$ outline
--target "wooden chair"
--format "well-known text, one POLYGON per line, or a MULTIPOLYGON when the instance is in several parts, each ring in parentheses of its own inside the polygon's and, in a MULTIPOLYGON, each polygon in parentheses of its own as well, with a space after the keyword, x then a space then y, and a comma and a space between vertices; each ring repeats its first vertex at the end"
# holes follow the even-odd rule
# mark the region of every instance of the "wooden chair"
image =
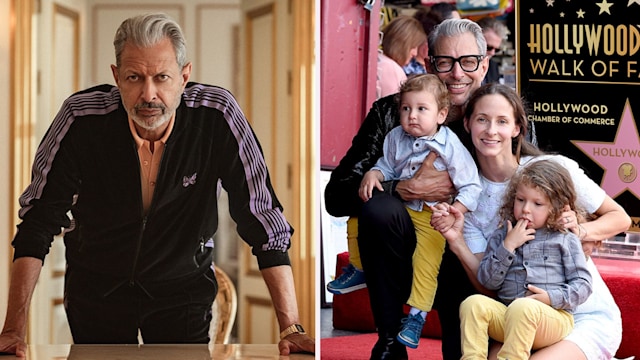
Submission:
POLYGON ((225 344, 229 343, 230 335, 235 321, 237 309, 237 295, 235 286, 227 274, 221 268, 215 266, 215 273, 218 284, 218 293, 212 307, 212 320, 209 334, 212 343, 225 344))

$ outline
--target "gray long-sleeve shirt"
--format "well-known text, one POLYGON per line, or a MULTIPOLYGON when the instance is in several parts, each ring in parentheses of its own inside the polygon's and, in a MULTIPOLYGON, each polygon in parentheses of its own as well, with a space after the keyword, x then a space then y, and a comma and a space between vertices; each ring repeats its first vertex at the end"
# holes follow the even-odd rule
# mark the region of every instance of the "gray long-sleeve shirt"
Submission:
POLYGON ((478 281, 489 289, 498 291, 498 295, 501 301, 506 304, 511 303, 514 299, 531 295, 526 286, 531 284, 547 291, 553 308, 566 310, 572 312, 575 307, 587 300, 592 291, 591 282, 591 277, 579 239, 575 234, 569 232, 563 233, 547 229, 538 229, 535 234, 535 239, 527 242, 511 253, 504 246, 504 240, 506 236, 506 225, 493 233, 489 240, 488 246, 480 265, 478 272, 478 281))

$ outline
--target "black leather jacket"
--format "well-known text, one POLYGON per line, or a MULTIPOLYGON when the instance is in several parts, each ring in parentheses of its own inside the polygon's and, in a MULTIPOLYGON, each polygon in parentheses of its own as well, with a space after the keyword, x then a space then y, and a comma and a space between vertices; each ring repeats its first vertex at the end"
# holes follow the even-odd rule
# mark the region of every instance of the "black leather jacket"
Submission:
POLYGON ((374 103, 354 138, 351 146, 336 168, 332 172, 330 180, 325 189, 326 212, 334 216, 358 216, 363 203, 357 193, 364 173, 372 167, 382 155, 383 145, 386 134, 393 128, 399 125, 398 106, 394 94, 378 100, 374 103))

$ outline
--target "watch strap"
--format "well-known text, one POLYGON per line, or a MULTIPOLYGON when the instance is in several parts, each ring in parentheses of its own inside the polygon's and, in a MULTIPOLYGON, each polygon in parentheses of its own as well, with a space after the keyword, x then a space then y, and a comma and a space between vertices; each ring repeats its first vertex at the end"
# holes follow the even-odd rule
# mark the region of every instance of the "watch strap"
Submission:
POLYGON ((293 324, 292 325, 283 330, 280 334, 280 339, 284 339, 288 335, 297 333, 302 334, 307 334, 301 324, 293 324))

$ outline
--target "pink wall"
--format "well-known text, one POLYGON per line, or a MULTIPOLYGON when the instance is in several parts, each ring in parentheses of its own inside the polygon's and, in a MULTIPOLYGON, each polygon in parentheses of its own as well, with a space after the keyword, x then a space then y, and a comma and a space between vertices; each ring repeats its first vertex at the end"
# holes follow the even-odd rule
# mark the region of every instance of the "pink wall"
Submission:
POLYGON ((376 55, 379 39, 378 31, 380 18, 380 1, 376 1, 371 11, 366 10, 360 2, 355 0, 323 0, 321 4, 320 74, 321 88, 321 168, 330 170, 337 165, 348 149, 353 138, 375 98, 376 55))

